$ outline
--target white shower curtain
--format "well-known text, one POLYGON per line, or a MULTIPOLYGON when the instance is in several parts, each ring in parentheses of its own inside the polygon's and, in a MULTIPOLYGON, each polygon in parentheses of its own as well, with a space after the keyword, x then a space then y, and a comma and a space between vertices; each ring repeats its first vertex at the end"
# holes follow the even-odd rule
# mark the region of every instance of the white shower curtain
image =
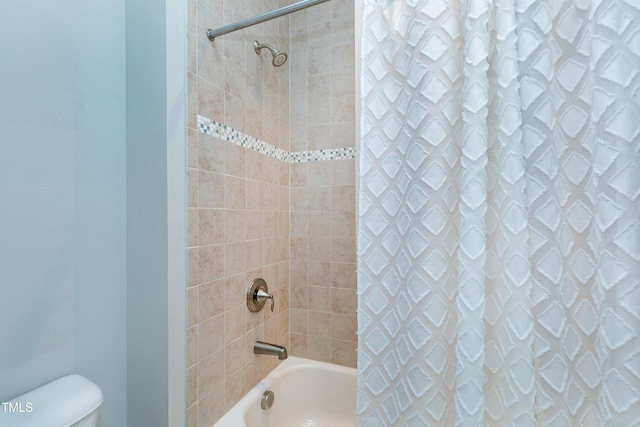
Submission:
POLYGON ((640 0, 365 0, 358 3, 361 26, 361 120, 358 255, 358 426, 640 426, 640 0))

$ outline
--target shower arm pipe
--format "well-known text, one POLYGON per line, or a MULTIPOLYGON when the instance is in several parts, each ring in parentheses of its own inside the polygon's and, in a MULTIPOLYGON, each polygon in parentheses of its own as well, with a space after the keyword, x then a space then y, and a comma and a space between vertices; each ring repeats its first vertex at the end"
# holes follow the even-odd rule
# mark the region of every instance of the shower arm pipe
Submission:
POLYGON ((329 1, 330 0, 302 0, 302 1, 268 12, 258 15, 254 17, 245 19, 241 21, 218 28, 214 30, 208 29, 206 33, 209 40, 213 41, 216 37, 254 25, 270 20, 301 10, 329 1))

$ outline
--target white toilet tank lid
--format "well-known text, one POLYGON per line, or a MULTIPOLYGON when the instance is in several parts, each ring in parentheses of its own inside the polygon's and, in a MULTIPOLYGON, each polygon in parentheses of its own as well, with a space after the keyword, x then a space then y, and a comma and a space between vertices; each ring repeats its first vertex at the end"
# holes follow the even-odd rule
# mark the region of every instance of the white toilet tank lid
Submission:
POLYGON ((34 426, 63 427, 71 426, 99 408, 103 401, 103 395, 101 389, 88 379, 80 375, 70 375, 54 381, 3 404, 0 408, 0 427, 30 427, 34 426))

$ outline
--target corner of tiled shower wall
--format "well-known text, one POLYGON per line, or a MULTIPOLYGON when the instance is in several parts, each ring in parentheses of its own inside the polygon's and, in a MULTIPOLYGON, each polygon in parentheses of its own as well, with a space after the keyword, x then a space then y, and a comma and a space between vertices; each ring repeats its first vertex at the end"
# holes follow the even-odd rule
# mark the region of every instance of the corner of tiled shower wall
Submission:
POLYGON ((279 362, 273 357, 255 357, 250 350, 256 338, 289 346, 290 354, 355 366, 356 337, 355 294, 355 158, 290 164, 198 131, 198 115, 289 152, 354 147, 355 62, 352 0, 337 0, 217 38, 213 43, 206 40, 206 28, 215 28, 298 1, 292 0, 188 0, 188 253, 189 262, 188 297, 188 426, 210 426, 279 362), (263 276, 276 296, 277 313, 273 315, 266 309, 256 315, 246 310, 245 289, 254 278, 263 276), (251 46, 254 39, 272 44, 290 55, 287 65, 273 68, 266 50, 258 57, 251 46), (289 298, 295 298, 295 318, 290 319, 289 298), (289 252, 294 252, 296 260, 290 260, 289 252))
POLYGON ((289 151, 289 65, 273 68, 264 51, 262 56, 256 55, 251 44, 254 39, 273 44, 288 52, 289 19, 279 19, 220 37, 211 43, 206 37, 206 28, 215 28, 279 7, 287 2, 260 0, 188 0, 188 7, 188 241, 188 380, 187 411, 188 427, 209 427, 279 362, 276 358, 253 356, 252 346, 256 339, 289 345, 289 167, 287 163, 198 131, 198 114, 289 151), (277 311, 273 314, 267 309, 255 314, 248 311, 245 298, 247 286, 257 277, 264 277, 275 297, 277 311))
MULTIPOLYGON (((291 164, 291 320, 291 354, 355 367, 357 338, 356 331, 356 264, 355 158, 291 164)), ((350 0, 333 0, 291 15, 290 69, 291 83, 291 152, 348 147, 355 147, 355 65, 354 2, 350 0)))

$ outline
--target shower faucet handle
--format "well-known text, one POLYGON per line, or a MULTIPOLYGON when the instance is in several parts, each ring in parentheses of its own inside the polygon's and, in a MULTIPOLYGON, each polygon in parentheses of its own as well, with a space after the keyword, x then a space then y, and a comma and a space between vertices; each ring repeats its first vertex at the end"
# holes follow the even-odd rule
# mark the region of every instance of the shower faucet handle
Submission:
POLYGON ((247 298, 247 305, 248 309, 252 312, 257 312, 261 311, 265 304, 267 300, 271 299, 271 311, 274 312, 274 300, 273 295, 269 294, 268 288, 267 284, 265 280, 261 278, 256 278, 251 284, 247 291, 246 300, 247 298))
POLYGON ((272 295, 267 293, 261 289, 260 289, 256 292, 255 297, 255 298, 258 302, 263 301, 267 302, 266 301, 266 299, 270 299, 271 301, 271 310, 273 313, 274 309, 274 299, 272 295))

